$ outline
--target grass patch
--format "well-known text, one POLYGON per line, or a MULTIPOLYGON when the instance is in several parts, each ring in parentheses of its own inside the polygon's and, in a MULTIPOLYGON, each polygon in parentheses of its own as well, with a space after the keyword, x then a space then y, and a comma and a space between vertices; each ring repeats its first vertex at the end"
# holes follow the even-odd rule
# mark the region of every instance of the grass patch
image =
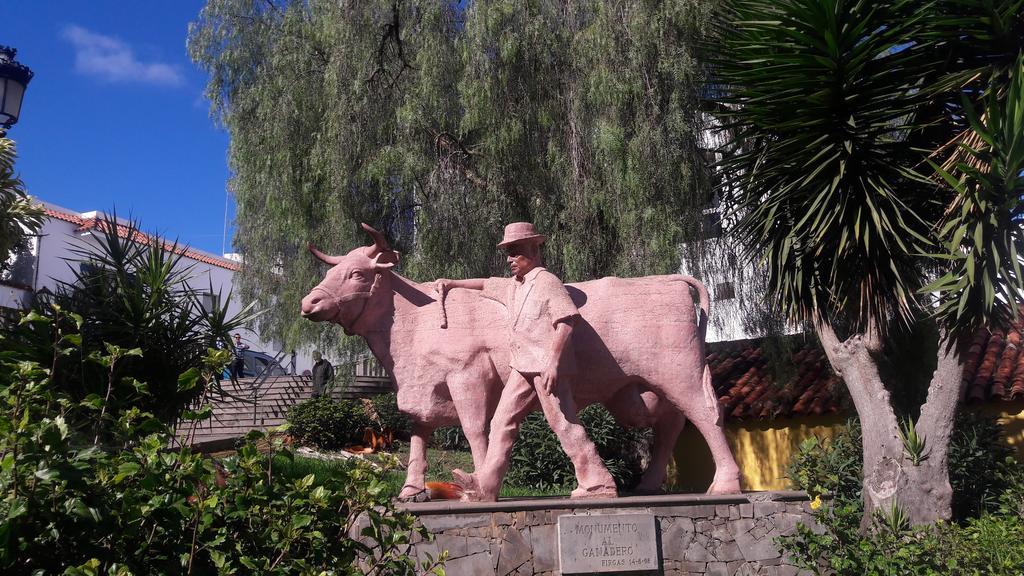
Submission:
MULTIPOLYGON (((318 482, 323 482, 337 469, 345 465, 340 462, 316 459, 295 455, 293 461, 281 456, 275 457, 273 464, 275 473, 294 479, 299 479, 313 473, 318 482)), ((446 451, 431 449, 428 456, 429 460, 426 475, 426 481, 452 482, 451 470, 456 467, 469 471, 473 470, 472 455, 467 451, 446 451)), ((506 498, 521 498, 547 496, 568 496, 570 488, 553 488, 545 490, 511 485, 505 482, 499 496, 506 498)), ((393 497, 397 497, 405 481, 406 471, 401 469, 388 472, 383 479, 387 486, 387 492, 393 497)), ((408 445, 403 444, 402 448, 394 453, 403 463, 408 463, 408 445)))

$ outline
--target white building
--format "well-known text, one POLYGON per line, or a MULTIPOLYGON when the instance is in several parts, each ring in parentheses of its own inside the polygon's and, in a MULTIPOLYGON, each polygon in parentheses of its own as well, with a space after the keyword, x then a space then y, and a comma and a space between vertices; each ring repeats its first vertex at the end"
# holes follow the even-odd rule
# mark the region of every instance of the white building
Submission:
MULTIPOLYGON (((76 277, 74 267, 82 265, 75 259, 74 249, 96 244, 97 224, 103 221, 105 214, 95 211, 80 213, 42 201, 47 217, 38 235, 30 238, 30 249, 11 256, 11 266, 0 275, 0 308, 23 309, 28 307, 34 292, 44 289, 55 291, 60 283, 73 283, 76 277)), ((231 292, 234 274, 242 268, 237 255, 218 256, 186 246, 178 246, 175 251, 182 255, 183 265, 193 265, 189 285, 201 291, 211 304, 217 294, 227 295, 231 292)), ((280 343, 264 341, 257 333, 244 329, 239 331, 251 350, 275 357, 286 370, 300 373, 312 367, 312 359, 304 350, 297 351, 293 367, 290 351, 283 350, 280 343)), ((233 297, 229 305, 229 316, 238 312, 244 305, 233 297)), ((160 242, 169 248, 174 244, 161 238, 145 235, 148 242, 160 242)), ((129 228, 118 226, 118 233, 126 237, 129 228)), ((119 218, 119 224, 129 224, 119 218)))

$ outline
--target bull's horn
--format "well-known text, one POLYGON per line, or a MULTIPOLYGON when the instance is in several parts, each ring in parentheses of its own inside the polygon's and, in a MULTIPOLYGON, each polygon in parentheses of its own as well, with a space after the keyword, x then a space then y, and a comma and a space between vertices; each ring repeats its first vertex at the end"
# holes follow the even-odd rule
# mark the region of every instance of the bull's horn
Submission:
POLYGON ((374 248, 368 256, 372 258, 382 252, 386 252, 391 251, 390 246, 383 234, 377 230, 365 223, 361 223, 362 229, 368 233, 374 239, 374 248))
POLYGON ((342 257, 338 256, 330 256, 325 254, 321 252, 311 243, 309 243, 308 246, 309 251, 319 259, 325 263, 332 265, 336 265, 342 261, 342 257))
POLYGON ((399 261, 399 253, 393 250, 382 233, 367 224, 363 223, 360 226, 374 239, 374 245, 370 247, 366 250, 366 255, 372 259, 379 263, 384 263, 397 264, 399 261))

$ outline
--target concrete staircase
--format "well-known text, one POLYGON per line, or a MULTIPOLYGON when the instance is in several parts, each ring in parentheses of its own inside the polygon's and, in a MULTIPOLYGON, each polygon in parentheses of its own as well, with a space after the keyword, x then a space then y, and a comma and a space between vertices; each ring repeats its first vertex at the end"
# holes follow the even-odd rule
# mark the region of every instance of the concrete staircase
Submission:
MULTIPOLYGON (((307 376, 288 375, 270 377, 260 380, 249 378, 239 379, 237 385, 229 381, 222 381, 222 388, 227 394, 218 396, 211 394, 207 399, 213 410, 212 417, 197 424, 190 443, 197 448, 215 450, 231 448, 236 440, 251 430, 266 430, 284 424, 289 408, 312 397, 312 379, 307 376)), ((366 398, 395 390, 388 376, 378 375, 356 375, 348 386, 336 386, 330 395, 335 399, 347 399, 366 398)), ((176 434, 180 441, 185 441, 191 428, 192 422, 182 421, 177 425, 176 434)))

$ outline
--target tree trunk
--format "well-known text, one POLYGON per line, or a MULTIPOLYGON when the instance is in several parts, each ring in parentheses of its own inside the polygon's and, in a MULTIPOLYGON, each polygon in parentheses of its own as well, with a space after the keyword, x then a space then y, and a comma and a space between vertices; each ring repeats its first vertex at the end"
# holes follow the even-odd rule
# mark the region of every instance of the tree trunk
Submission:
POLYGON ((894 411, 889 393, 881 380, 876 358, 881 349, 881 334, 875 325, 869 325, 865 331, 840 341, 831 325, 821 320, 815 325, 832 368, 844 379, 859 417, 863 433, 864 489, 864 511, 863 526, 868 526, 876 510, 885 511, 895 505, 902 509, 913 524, 925 524, 950 517, 952 496, 947 467, 948 446, 960 393, 963 367, 956 347, 947 350, 945 338, 940 344, 937 368, 932 378, 926 403, 922 407, 916 431, 926 440, 926 457, 916 465, 908 457, 899 434, 899 421, 894 411))

